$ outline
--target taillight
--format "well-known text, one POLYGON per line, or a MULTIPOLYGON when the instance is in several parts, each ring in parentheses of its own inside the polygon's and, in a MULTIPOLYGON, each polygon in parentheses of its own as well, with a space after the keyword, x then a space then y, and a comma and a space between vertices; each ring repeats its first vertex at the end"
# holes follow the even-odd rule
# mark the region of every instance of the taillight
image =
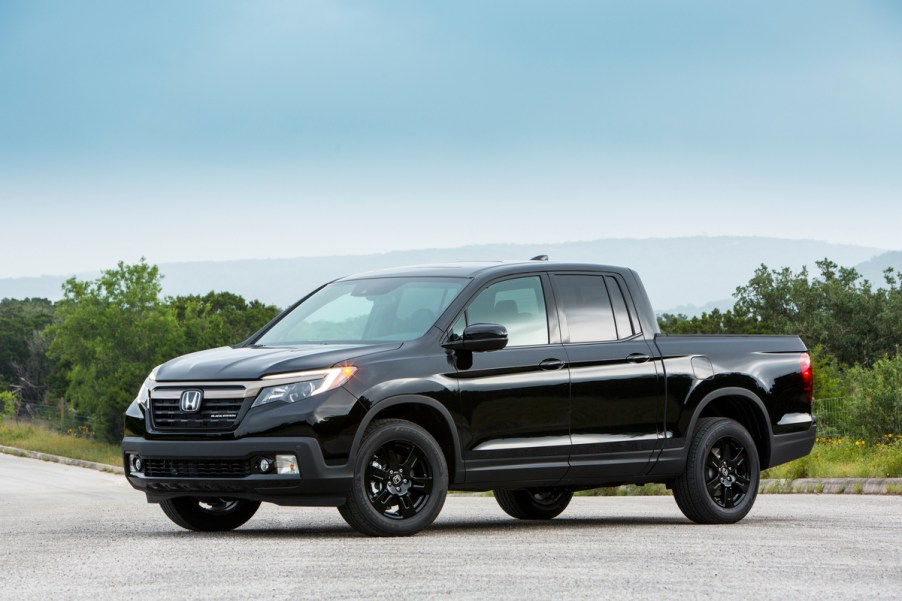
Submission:
POLYGON ((810 404, 813 398, 813 376, 812 363, 809 353, 801 353, 800 360, 800 364, 802 383, 802 389, 805 394, 805 400, 810 404))

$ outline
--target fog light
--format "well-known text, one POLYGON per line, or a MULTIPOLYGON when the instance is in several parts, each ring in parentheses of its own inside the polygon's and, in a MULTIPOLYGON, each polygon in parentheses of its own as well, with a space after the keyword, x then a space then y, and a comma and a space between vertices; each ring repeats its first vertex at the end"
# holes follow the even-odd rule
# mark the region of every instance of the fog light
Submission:
POLYGON ((268 458, 263 457, 259 459, 258 463, 258 467, 259 471, 265 473, 269 471, 272 465, 272 461, 268 458))
POLYGON ((278 474, 299 474, 299 470, 296 457, 295 455, 276 455, 276 470, 278 474))
POLYGON ((136 455, 130 455, 130 459, 131 471, 139 473, 143 471, 143 460, 140 456, 136 455))

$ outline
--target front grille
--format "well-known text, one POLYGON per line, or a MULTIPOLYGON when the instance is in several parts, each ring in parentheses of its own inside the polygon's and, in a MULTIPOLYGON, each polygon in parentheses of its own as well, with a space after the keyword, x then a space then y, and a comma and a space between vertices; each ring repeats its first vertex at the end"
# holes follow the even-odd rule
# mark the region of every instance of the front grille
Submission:
POLYGON ((152 392, 151 397, 152 420, 155 428, 162 430, 225 430, 233 428, 237 424, 245 399, 243 398, 202 398, 200 411, 194 412, 183 412, 180 407, 180 398, 155 398, 152 392))
POLYGON ((249 460, 198 460, 176 459, 145 459, 144 474, 149 477, 183 477, 206 478, 229 477, 243 477, 251 474, 251 465, 249 460))

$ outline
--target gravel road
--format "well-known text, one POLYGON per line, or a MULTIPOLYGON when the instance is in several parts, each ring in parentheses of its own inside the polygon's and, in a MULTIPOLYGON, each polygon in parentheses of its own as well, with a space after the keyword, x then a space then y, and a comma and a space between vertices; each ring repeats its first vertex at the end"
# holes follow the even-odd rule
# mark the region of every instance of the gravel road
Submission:
POLYGON ((370 539, 357 535, 329 508, 280 508, 266 504, 247 525, 229 534, 196 534, 179 529, 120 476, 0 454, 0 600, 84 599, 400 599, 602 599, 625 598, 688 599, 901 599, 902 591, 902 497, 842 495, 764 495, 744 522, 733 526, 696 526, 685 520, 670 497, 577 497, 563 515, 551 522, 529 523, 509 519, 491 498, 451 496, 436 523, 420 535, 405 539, 370 539))

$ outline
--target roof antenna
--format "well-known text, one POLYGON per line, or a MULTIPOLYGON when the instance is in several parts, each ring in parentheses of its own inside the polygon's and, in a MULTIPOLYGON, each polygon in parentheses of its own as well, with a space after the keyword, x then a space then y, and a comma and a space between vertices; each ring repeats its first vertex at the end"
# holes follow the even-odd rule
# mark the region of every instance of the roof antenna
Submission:
POLYGON ((538 255, 530 259, 530 260, 535 261, 548 261, 549 259, 548 255, 542 254, 543 255, 538 255))

